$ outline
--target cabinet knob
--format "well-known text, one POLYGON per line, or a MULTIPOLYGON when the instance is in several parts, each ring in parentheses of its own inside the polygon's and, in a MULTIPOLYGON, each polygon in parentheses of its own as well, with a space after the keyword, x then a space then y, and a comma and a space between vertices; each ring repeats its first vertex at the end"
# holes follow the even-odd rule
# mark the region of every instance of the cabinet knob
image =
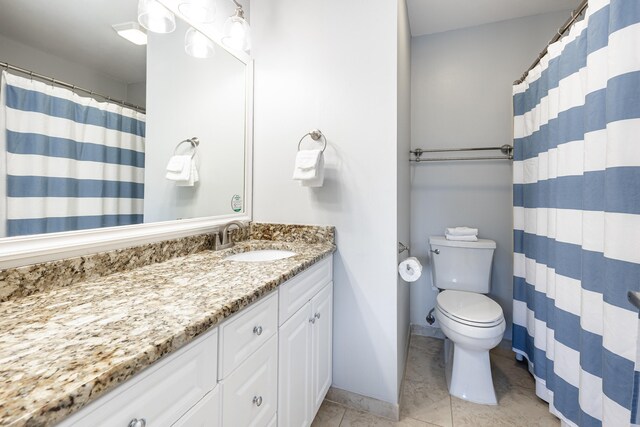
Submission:
POLYGON ((314 317, 317 319, 320 319, 321 315, 319 312, 317 312, 314 317))
POLYGON ((253 333, 259 336, 260 335, 262 334, 263 330, 264 329, 260 326, 255 326, 253 329, 253 333))
POLYGON ((254 404, 259 407, 260 406, 261 406, 263 400, 262 396, 254 396, 253 401, 254 404))
POLYGON ((146 427, 146 420, 143 418, 139 419, 136 418, 132 419, 128 425, 128 427, 146 427))
POLYGON ((309 319, 309 323, 315 324, 316 320, 316 319, 317 318, 313 317, 309 319))

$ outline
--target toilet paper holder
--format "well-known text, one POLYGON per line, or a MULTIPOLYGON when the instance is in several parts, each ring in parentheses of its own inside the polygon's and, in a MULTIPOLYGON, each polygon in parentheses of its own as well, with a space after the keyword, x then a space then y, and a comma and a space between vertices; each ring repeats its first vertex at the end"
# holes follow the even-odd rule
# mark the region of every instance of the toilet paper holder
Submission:
POLYGON ((407 246, 401 242, 398 242, 398 254, 400 254, 406 251, 409 256, 410 254, 410 248, 411 247, 407 246))

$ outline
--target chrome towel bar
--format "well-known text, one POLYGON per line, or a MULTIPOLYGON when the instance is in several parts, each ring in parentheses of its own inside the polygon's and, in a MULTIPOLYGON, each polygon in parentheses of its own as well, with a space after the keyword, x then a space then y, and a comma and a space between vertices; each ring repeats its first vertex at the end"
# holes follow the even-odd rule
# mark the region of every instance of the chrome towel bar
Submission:
POLYGON ((418 163, 422 162, 445 161, 470 160, 500 160, 505 159, 509 160, 513 159, 513 146, 506 144, 499 147, 481 147, 461 148, 439 149, 425 149, 417 148, 409 152, 415 157, 409 161, 418 163), (488 151, 499 151, 504 155, 502 156, 492 156, 470 157, 436 157, 424 158, 422 157, 424 153, 436 153, 459 152, 488 151))

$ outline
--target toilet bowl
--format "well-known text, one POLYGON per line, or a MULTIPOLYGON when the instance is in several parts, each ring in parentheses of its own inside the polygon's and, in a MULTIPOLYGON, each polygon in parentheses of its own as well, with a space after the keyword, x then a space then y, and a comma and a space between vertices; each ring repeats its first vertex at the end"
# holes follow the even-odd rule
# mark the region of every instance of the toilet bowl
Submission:
POLYGON ((451 395, 479 404, 497 405, 497 400, 492 379, 489 351, 501 341, 505 330, 505 321, 502 309, 497 303, 485 295, 490 291, 491 266, 496 245, 494 241, 486 239, 471 242, 449 241, 443 236, 432 236, 429 240, 432 256, 432 273, 435 286, 442 291, 438 294, 435 315, 446 338, 445 345, 446 378, 449 391, 451 395))
POLYGON ((479 404, 496 405, 497 400, 493 383, 489 355, 489 351, 501 342, 505 328, 505 320, 501 307, 485 295, 462 291, 447 290, 438 294, 436 309, 436 317, 444 334, 447 338, 445 345, 445 372, 448 388, 451 395, 479 404))

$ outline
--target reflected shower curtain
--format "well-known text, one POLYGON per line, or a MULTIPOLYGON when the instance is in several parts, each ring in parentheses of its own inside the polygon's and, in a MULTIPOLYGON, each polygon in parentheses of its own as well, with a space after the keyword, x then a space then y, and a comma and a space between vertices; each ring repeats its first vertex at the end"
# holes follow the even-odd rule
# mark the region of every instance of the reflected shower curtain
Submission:
POLYGON ((3 72, 0 90, 0 178, 2 211, 0 217, 2 237, 56 232, 141 223, 143 219, 145 115, 122 106, 79 96, 71 91, 3 72))
POLYGON ((547 54, 522 83, 514 87, 514 312, 513 350, 526 357, 536 380, 536 394, 550 403, 550 409, 568 425, 587 426, 625 426, 638 424, 638 314, 626 298, 627 290, 640 290, 640 0, 590 0, 585 19, 577 23, 564 38, 550 46, 547 54))

